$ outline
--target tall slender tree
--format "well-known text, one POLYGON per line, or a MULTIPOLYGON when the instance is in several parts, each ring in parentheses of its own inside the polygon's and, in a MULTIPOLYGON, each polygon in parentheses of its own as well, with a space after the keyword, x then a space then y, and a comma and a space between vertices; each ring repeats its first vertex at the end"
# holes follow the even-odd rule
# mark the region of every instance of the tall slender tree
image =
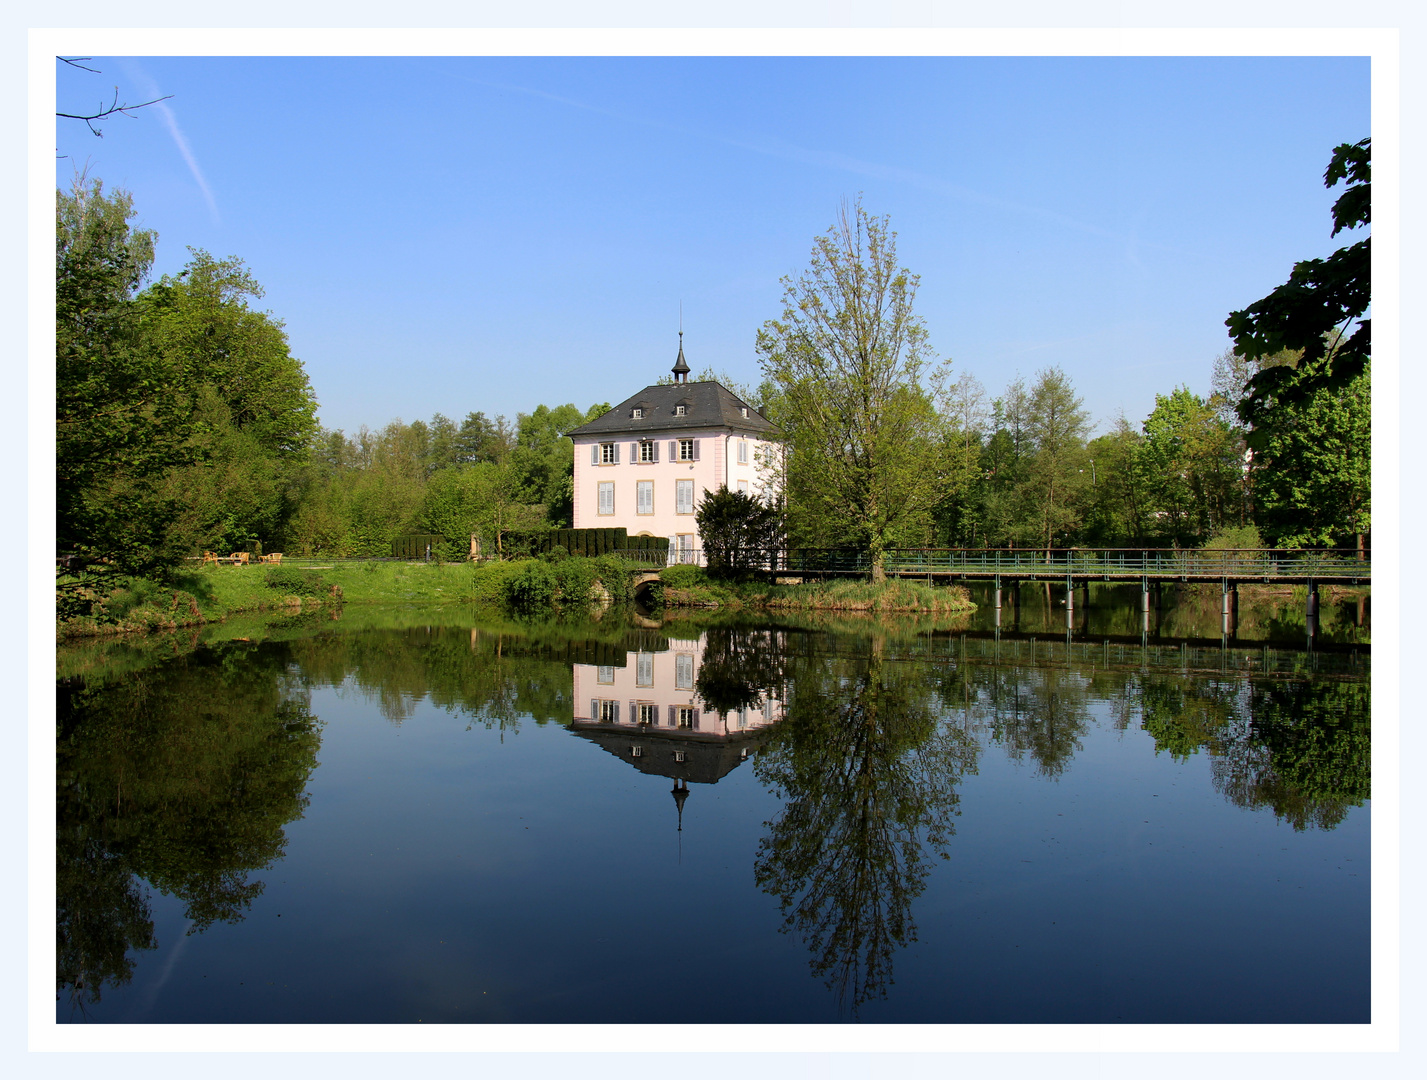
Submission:
POLYGON ((1088 414, 1065 373, 1056 366, 1041 371, 1029 395, 1026 417, 1026 427, 1035 450, 1024 486, 1026 503, 1034 508, 1034 521, 1039 540, 1046 549, 1052 548, 1055 538, 1075 530, 1082 519, 1079 496, 1090 480, 1085 471, 1088 461, 1085 451, 1085 441, 1090 427, 1088 414))
POLYGON ((804 544, 859 544, 871 552, 874 581, 883 579, 883 553, 889 545, 915 536, 945 492, 949 471, 941 420, 921 380, 939 367, 927 343, 927 330, 912 310, 919 277, 897 264, 895 238, 887 218, 870 216, 859 201, 843 205, 836 224, 815 241, 809 268, 796 278, 784 278, 784 315, 765 323, 756 340, 763 371, 774 392, 769 397, 770 418, 785 431, 790 451, 786 471, 790 533, 804 544))

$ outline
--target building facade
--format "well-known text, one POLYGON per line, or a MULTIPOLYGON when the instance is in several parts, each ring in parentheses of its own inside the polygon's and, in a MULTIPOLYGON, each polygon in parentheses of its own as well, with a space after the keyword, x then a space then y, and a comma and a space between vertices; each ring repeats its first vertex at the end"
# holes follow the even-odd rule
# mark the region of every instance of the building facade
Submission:
POLYGON ((778 451, 778 428, 716 381, 689 382, 681 341, 672 384, 648 386, 598 418, 568 433, 574 442, 573 528, 625 527, 629 535, 668 536, 671 561, 697 561, 701 546, 694 512, 704 494, 723 485, 759 498, 770 481, 771 456, 778 451))

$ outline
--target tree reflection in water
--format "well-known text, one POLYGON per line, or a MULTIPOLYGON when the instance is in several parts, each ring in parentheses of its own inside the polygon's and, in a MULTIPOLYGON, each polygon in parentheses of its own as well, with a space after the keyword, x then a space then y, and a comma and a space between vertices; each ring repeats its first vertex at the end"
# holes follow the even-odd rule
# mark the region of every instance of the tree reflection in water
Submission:
POLYGON ((287 647, 246 647, 193 655, 107 685, 65 679, 58 688, 59 752, 57 766, 57 987, 78 1010, 101 1000, 102 988, 127 983, 135 967, 130 952, 156 947, 145 883, 182 901, 194 934, 217 922, 239 922, 264 885, 249 875, 272 865, 285 849, 284 826, 300 816, 308 803, 304 788, 316 761, 320 725, 309 711, 306 692, 287 672, 287 647))
POLYGON ((887 996, 894 950, 917 939, 911 904, 926 886, 929 847, 944 857, 958 803, 956 783, 975 768, 977 745, 968 733, 938 718, 931 689, 917 666, 885 662, 880 642, 873 638, 867 658, 794 657, 791 665, 792 697, 785 720, 755 764, 756 774, 784 800, 785 806, 760 843, 754 871, 758 885, 778 898, 785 917, 784 930, 798 933, 812 952, 811 967, 855 1014, 866 1001, 887 996))

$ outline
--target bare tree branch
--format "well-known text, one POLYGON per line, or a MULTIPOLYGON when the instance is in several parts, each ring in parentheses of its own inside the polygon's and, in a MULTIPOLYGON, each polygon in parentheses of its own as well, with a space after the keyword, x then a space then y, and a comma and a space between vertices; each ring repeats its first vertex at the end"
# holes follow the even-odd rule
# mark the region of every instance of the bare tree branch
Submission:
MULTIPOLYGON (((133 111, 172 98, 172 94, 134 105, 118 103, 118 89, 116 85, 113 99, 109 107, 104 107, 101 100, 98 112, 90 114, 71 114, 60 112, 54 114, 59 118, 74 119, 84 121, 94 136, 102 137, 103 132, 94 126, 94 121, 117 115, 131 116, 133 111)), ((102 73, 97 69, 87 67, 79 61, 91 60, 90 57, 67 58, 62 56, 56 58, 67 64, 94 73, 102 73)))

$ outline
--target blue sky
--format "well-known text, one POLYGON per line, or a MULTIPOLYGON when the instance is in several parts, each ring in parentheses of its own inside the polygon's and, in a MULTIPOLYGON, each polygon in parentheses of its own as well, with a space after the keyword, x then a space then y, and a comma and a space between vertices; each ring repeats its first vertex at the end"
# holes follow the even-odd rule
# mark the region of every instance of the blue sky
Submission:
POLYGON ((688 362, 757 382, 756 330, 781 311, 781 276, 798 273, 843 199, 858 196, 899 233, 899 260, 922 278, 917 304, 935 351, 997 392, 1012 378, 1058 364, 1068 373, 1102 430, 1122 410, 1135 423, 1179 383, 1207 395, 1213 358, 1228 345, 1224 317, 1283 282, 1294 261, 1334 250, 1323 173, 1333 146, 1370 135, 1367 58, 262 58, 94 57, 101 74, 57 71, 59 109, 70 112, 113 92, 129 102, 172 93, 165 105, 106 122, 101 140, 69 121, 57 129, 57 184, 68 187, 75 166, 133 193, 141 224, 159 232, 158 273, 179 271, 191 246, 244 259, 268 292, 262 304, 282 319, 317 393, 325 426, 345 428, 477 411, 512 416, 541 404, 617 402, 669 370, 682 300, 688 362))

